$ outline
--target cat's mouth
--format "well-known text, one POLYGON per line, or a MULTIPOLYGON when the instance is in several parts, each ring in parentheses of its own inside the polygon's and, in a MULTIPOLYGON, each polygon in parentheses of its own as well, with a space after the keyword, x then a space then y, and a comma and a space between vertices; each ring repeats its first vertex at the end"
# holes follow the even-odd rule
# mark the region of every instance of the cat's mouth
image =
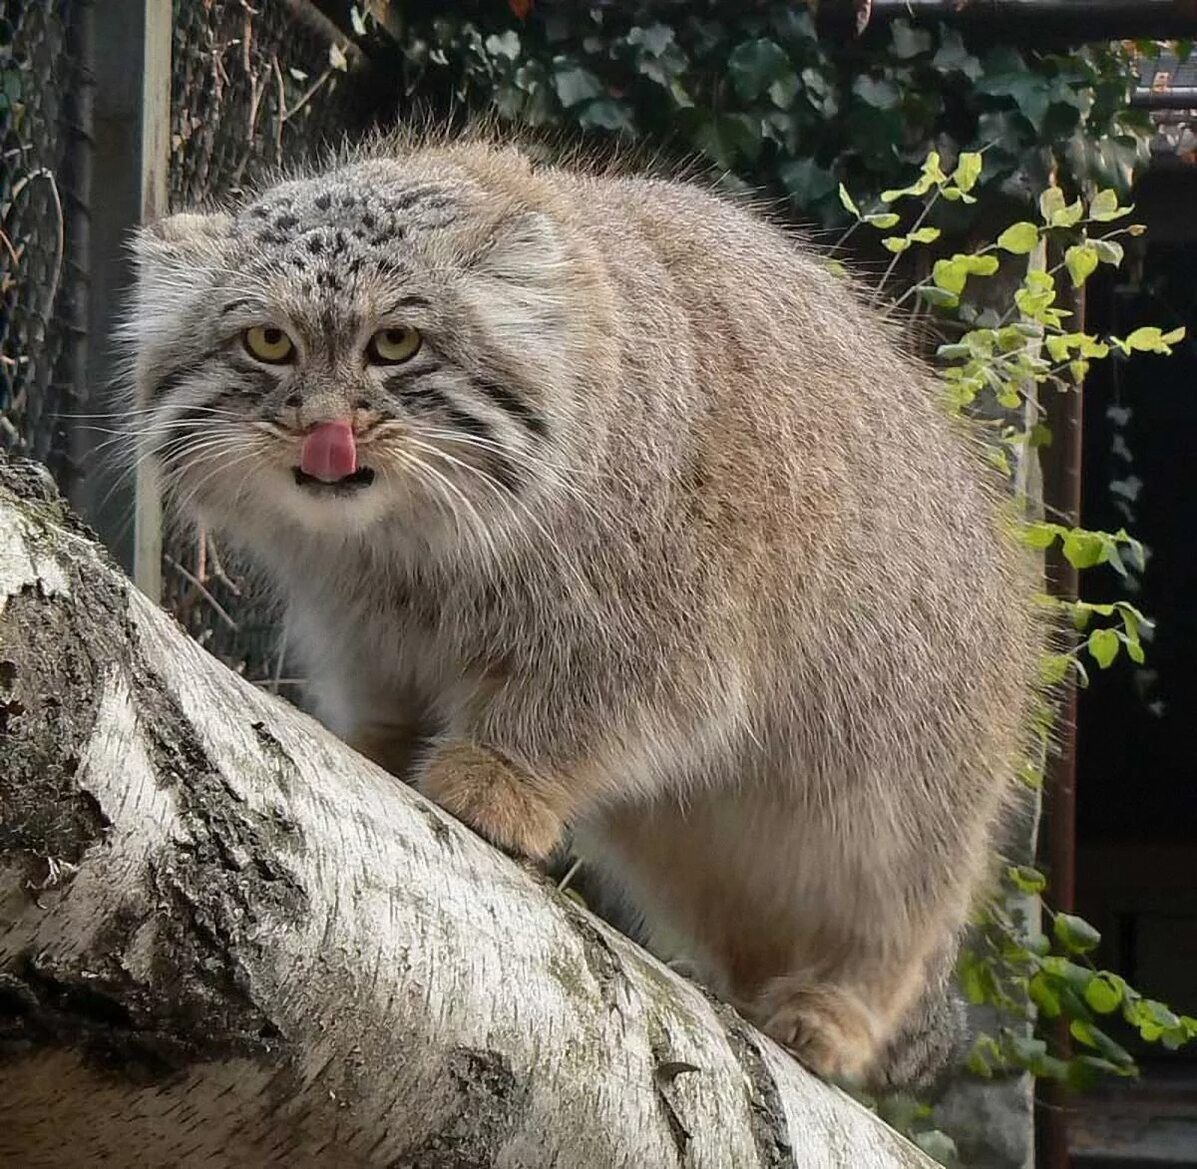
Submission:
POLYGON ((341 495, 351 494, 364 489, 372 484, 375 478, 375 471, 367 466, 362 466, 349 475, 336 480, 328 481, 306 473, 296 465, 292 470, 296 485, 314 494, 341 495))

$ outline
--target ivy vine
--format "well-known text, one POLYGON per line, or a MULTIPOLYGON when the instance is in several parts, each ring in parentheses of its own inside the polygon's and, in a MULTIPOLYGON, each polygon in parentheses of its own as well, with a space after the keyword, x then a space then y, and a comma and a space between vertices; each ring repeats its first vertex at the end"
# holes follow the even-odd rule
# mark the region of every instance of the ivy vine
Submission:
POLYGON ((949 26, 916 27, 900 18, 854 41, 820 39, 810 9, 795 3, 759 4, 741 10, 711 1, 666 9, 667 20, 635 6, 539 5, 495 1, 452 5, 408 4, 395 49, 407 92, 441 105, 493 110, 519 124, 652 140, 720 168, 728 181, 784 197, 804 216, 830 226, 849 221, 837 195, 840 182, 869 202, 935 149, 948 160, 985 149, 986 166, 981 188, 1028 202, 1053 178, 1084 192, 1105 188, 1126 194, 1135 168, 1146 161, 1151 130, 1147 115, 1128 106, 1136 76, 1130 44, 1095 44, 1068 53, 982 42, 949 26))

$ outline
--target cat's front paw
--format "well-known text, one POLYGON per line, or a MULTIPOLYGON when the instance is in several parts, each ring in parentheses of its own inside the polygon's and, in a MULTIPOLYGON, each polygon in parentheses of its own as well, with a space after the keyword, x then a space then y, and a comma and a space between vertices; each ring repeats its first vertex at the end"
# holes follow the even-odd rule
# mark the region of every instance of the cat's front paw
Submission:
POLYGON ((807 1067, 827 1079, 857 1083, 863 1080, 877 1056, 879 1045, 878 1027, 874 1015, 856 995, 835 985, 812 983, 792 978, 781 978, 774 981, 748 1012, 761 1029, 788 1049, 807 1067))
POLYGON ((552 790, 492 753, 470 744, 442 744, 436 748, 419 772, 416 785, 421 792, 505 852, 541 861, 552 854, 564 834, 564 823, 552 790))

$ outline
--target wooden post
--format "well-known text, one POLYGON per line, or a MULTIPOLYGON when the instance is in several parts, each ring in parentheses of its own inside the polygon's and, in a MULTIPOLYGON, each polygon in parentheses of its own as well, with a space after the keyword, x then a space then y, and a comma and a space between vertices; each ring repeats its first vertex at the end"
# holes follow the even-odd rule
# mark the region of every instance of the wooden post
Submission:
POLYGON ((120 429, 121 418, 110 416, 122 399, 113 391, 121 375, 119 357, 111 342, 132 282, 128 248, 130 232, 140 223, 166 213, 168 197, 172 11, 171 0, 105 0, 94 9, 96 99, 94 125, 93 203, 91 221, 92 294, 89 312, 90 349, 87 374, 87 413, 110 413, 101 426, 79 427, 75 453, 85 474, 72 500, 133 576, 140 589, 154 600, 160 599, 162 527, 160 495, 153 471, 139 468, 130 489, 128 478, 96 464, 103 429, 120 429))

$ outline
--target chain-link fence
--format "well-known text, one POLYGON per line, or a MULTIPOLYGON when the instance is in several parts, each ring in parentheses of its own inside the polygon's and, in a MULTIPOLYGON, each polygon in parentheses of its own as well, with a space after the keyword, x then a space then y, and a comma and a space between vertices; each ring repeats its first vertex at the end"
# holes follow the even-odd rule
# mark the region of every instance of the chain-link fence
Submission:
POLYGON ((88 77, 78 52, 78 19, 88 6, 80 0, 0 0, 0 447, 47 462, 62 483, 72 474, 63 420, 80 393, 86 273, 66 246, 71 217, 79 210, 78 157, 87 144, 81 113, 87 98, 88 77))

